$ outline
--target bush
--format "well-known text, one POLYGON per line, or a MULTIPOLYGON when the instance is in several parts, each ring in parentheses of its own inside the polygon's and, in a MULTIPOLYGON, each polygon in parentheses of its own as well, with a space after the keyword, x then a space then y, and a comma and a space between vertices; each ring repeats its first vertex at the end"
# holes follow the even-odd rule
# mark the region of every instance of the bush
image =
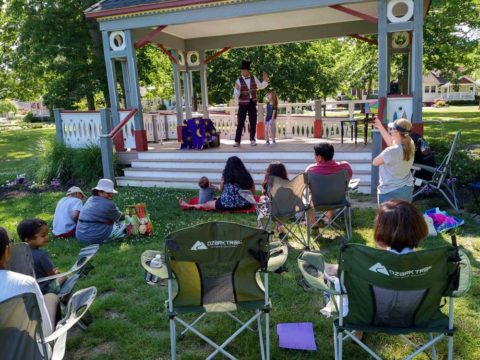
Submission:
POLYGON ((470 100, 466 101, 454 100, 449 101, 449 105, 456 106, 468 106, 477 105, 479 104, 479 100, 477 99, 475 100, 470 100))
POLYGON ((15 104, 12 101, 8 100, 4 99, 6 100, 0 100, 0 117, 2 114, 6 114, 5 115, 10 112, 16 113, 17 112, 17 108, 15 104))
MULTIPOLYGON (((462 142, 460 136, 460 143, 459 143, 451 161, 452 169, 452 176, 456 178, 458 184, 463 185, 473 181, 477 181, 480 177, 480 159, 475 159, 470 155, 467 147, 462 142)), ((434 153, 437 164, 441 162, 450 149, 451 141, 453 139, 428 139, 430 146, 434 153)))
POLYGON ((85 186, 87 187, 97 182, 99 178, 103 177, 103 172, 101 158, 101 149, 97 146, 92 146, 80 149, 74 149, 56 141, 42 142, 42 149, 36 172, 36 181, 42 184, 48 184, 54 179, 60 180, 61 184, 68 186, 72 185, 85 186))

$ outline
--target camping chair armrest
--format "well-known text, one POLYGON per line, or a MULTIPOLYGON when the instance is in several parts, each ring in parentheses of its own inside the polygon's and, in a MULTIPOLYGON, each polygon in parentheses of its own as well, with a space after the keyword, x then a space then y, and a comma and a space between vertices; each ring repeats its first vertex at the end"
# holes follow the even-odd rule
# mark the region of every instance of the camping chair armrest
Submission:
POLYGON ((439 170, 438 169, 434 167, 429 166, 416 163, 415 162, 412 166, 412 170, 413 169, 416 171, 425 170, 432 173, 434 173, 439 170))
POLYGON ((472 276, 472 270, 470 261, 467 255, 463 250, 459 250, 459 255, 461 260, 459 266, 460 266, 459 277, 459 285, 457 290, 453 291, 452 296, 455 297, 461 297, 467 293, 471 286, 472 276))
POLYGON ((269 243, 269 257, 267 269, 270 272, 274 272, 280 268, 284 265, 288 257, 288 246, 279 241, 269 243))
POLYGON ((96 287, 90 287, 85 289, 80 290, 74 293, 70 299, 67 305, 67 314, 64 319, 59 322, 55 331, 50 335, 44 339, 44 343, 49 343, 61 338, 77 323, 88 310, 96 297, 97 291, 96 287))
POLYGON ((298 266, 306 282, 311 286, 322 291, 330 293, 336 295, 340 295, 340 293, 334 290, 334 288, 329 287, 325 280, 330 283, 332 283, 332 278, 325 273, 325 262, 322 254, 318 253, 304 251, 297 260, 298 266), (307 267, 312 268, 318 272, 317 276, 311 274, 307 271, 307 267))
POLYGON ((348 186, 348 191, 353 191, 358 190, 359 185, 361 180, 358 178, 354 178, 350 180, 348 186))
POLYGON ((94 244, 81 249, 77 257, 77 259, 73 266, 66 272, 53 275, 37 279, 38 283, 49 281, 69 275, 73 273, 76 273, 83 268, 85 264, 87 264, 94 255, 95 255, 99 248, 99 244, 94 244))
POLYGON ((169 277, 164 255, 162 252, 153 250, 147 250, 142 253, 141 258, 141 263, 144 269, 148 272, 156 276, 161 279, 168 279, 169 277), (149 266, 150 261, 154 258, 155 258, 156 255, 160 255, 163 263, 162 267, 158 268, 153 268, 149 266))

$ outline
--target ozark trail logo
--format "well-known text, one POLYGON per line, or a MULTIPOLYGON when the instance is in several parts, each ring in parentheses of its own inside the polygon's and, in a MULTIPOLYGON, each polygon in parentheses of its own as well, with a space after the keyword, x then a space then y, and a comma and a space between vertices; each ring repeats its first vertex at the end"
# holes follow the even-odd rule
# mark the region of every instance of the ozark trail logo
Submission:
POLYGON ((204 242, 198 241, 192 246, 191 250, 197 251, 198 250, 208 250, 208 248, 205 244, 204 242))
POLYGON ((381 273, 387 276, 390 276, 388 271, 386 267, 380 263, 377 263, 375 264, 369 268, 369 270, 377 273, 381 273))

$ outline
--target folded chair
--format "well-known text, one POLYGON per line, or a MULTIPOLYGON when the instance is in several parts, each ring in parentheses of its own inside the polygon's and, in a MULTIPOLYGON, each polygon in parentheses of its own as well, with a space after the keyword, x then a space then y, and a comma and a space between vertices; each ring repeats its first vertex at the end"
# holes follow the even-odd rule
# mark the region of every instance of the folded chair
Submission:
POLYGON ((56 329, 52 334, 46 337, 42 330, 42 320, 40 311, 35 294, 31 293, 26 293, 7 299, 0 303, 0 356, 2 360, 14 360, 18 359, 27 360, 47 359, 58 360, 63 359, 66 345, 67 333, 81 318, 86 313, 93 302, 96 296, 97 291, 95 287, 91 287, 75 292, 68 302, 66 316, 57 324, 56 329))
POLYGON ((347 170, 342 170, 336 173, 328 175, 320 175, 312 173, 307 173, 309 187, 311 198, 311 202, 313 209, 320 212, 320 217, 312 224, 311 222, 309 230, 311 231, 312 227, 323 224, 327 211, 331 210, 335 210, 335 214, 333 218, 328 220, 313 241, 315 241, 322 236, 325 231, 330 228, 342 237, 340 230, 343 228, 337 222, 343 214, 344 220, 344 226, 347 240, 351 239, 351 209, 348 197, 349 183, 347 170))
POLYGON ((423 193, 426 193, 430 191, 438 191, 457 212, 459 208, 455 192, 455 180, 452 174, 451 168, 451 164, 453 156, 458 144, 461 132, 459 129, 455 135, 450 147, 449 151, 439 166, 434 167, 418 164, 413 164, 413 175, 415 178, 415 172, 422 170, 432 173, 432 179, 427 181, 427 180, 416 177, 415 180, 415 184, 419 188, 413 193, 413 198, 423 193))
MULTIPOLYGON (((270 214, 271 212, 271 203, 267 196, 262 197, 258 202, 250 190, 240 190, 239 194, 250 203, 255 206, 257 217, 257 223, 259 228, 272 232, 272 223, 270 214)), ((286 242, 282 241, 269 242, 270 254, 268 264, 268 272, 274 272, 281 268, 284 265, 288 258, 288 246, 286 242)))
MULTIPOLYGON (((58 295, 60 299, 62 299, 71 293, 76 283, 81 276, 91 270, 93 267, 89 262, 99 249, 99 245, 95 244, 81 249, 76 260, 69 270, 63 273, 58 274, 42 278, 37 278, 37 282, 40 283, 53 280, 65 276, 69 276, 67 280, 63 283, 58 295)), ((20 273, 31 276, 35 278, 34 262, 28 244, 22 242, 12 245, 12 255, 7 265, 8 270, 14 271, 20 273)))
POLYGON ((309 249, 310 245, 309 219, 308 215, 309 205, 309 190, 307 184, 307 177, 306 172, 298 175, 293 179, 289 181, 275 176, 270 176, 268 180, 267 191, 271 204, 270 218, 271 224, 276 221, 282 224, 287 232, 279 240, 285 243, 289 235, 303 245, 305 249, 309 249), (306 230, 303 230, 301 224, 304 218, 306 221, 306 230))
POLYGON ((170 322, 171 358, 176 359, 177 323, 185 329, 180 334, 181 338, 188 332, 193 332, 215 349, 206 359, 211 359, 220 354, 230 359, 236 358, 225 349, 240 333, 247 329, 258 332, 261 359, 269 359, 269 313, 270 309, 267 266, 269 255, 269 233, 263 230, 227 222, 209 222, 175 232, 166 237, 164 263, 161 268, 150 268, 149 261, 159 252, 149 251, 142 256, 142 263, 146 270, 157 276, 165 276, 165 266, 168 277, 168 290, 167 313, 170 322), (212 311, 226 314, 241 325, 229 338, 219 345, 201 332, 197 327, 200 320, 212 311), (231 312, 241 310, 253 312, 252 316, 244 323, 231 312), (190 324, 179 316, 185 313, 200 313, 199 317, 190 324), (262 331, 262 317, 265 323, 265 338, 262 331), (250 326, 256 321, 257 325, 255 331, 250 326), (259 271, 263 273, 263 284, 259 275, 259 271))
POLYGON ((339 315, 333 322, 334 349, 335 359, 342 359, 344 340, 351 339, 376 360, 382 358, 356 336, 354 331, 360 331, 398 335, 415 350, 405 359, 410 359, 431 348, 433 360, 437 358, 435 345, 444 338, 448 338, 448 359, 453 359, 453 337, 455 330, 453 323, 454 297, 462 296, 470 287, 471 277, 471 267, 467 256, 455 246, 446 246, 399 255, 389 251, 377 249, 358 244, 348 244, 341 247, 338 278, 333 278, 324 273, 324 260, 320 253, 304 252, 298 260, 299 267, 307 283, 314 287, 330 294, 339 315), (411 333, 425 333, 429 339, 419 346, 405 336, 411 333), (440 310, 444 296, 449 298, 448 315, 444 315, 440 310))

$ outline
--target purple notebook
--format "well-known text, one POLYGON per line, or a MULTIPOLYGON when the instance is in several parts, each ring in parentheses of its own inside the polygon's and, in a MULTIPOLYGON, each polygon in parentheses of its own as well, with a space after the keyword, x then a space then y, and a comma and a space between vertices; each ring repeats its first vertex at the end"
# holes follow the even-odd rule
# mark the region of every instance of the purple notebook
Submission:
POLYGON ((313 327, 313 323, 309 322, 305 322, 303 323, 283 323, 277 324, 277 334, 279 338, 279 347, 283 348, 299 350, 305 350, 316 351, 317 349, 315 341, 313 327))

